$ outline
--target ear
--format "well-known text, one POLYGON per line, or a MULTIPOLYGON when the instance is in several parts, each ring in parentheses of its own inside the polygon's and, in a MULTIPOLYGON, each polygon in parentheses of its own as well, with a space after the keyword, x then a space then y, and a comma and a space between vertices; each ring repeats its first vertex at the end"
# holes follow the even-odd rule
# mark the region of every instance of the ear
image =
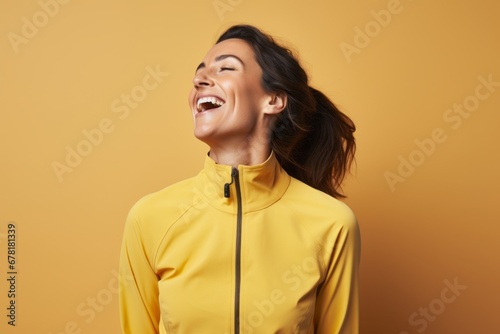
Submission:
POLYGON ((269 95, 267 101, 266 99, 266 104, 264 112, 266 114, 274 115, 272 114, 278 114, 283 111, 286 107, 287 103, 287 95, 283 92, 276 92, 269 95))

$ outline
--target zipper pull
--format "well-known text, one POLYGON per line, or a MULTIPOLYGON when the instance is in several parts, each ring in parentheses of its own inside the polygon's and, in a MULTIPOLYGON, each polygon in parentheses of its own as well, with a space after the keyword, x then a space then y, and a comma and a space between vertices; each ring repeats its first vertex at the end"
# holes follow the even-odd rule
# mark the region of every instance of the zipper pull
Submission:
POLYGON ((239 176, 238 175, 238 169, 234 167, 232 167, 231 178, 231 182, 229 183, 225 183, 224 186, 224 196, 225 198, 229 198, 230 196, 230 186, 234 181, 235 177, 239 176))

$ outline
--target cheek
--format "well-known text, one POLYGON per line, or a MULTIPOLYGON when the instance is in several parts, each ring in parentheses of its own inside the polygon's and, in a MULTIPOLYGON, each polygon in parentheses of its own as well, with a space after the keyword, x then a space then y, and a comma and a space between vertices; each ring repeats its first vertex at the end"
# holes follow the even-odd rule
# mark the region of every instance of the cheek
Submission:
POLYGON ((262 86, 261 78, 258 76, 251 76, 253 77, 247 79, 244 89, 245 89, 247 95, 255 101, 252 102, 256 103, 260 103, 262 98, 265 94, 264 88, 262 86))
POLYGON ((227 98, 233 100, 233 102, 241 107, 244 107, 248 105, 254 105, 258 102, 259 94, 261 90, 259 86, 252 82, 241 80, 235 80, 233 81, 221 82, 221 86, 222 86, 226 94, 227 98))

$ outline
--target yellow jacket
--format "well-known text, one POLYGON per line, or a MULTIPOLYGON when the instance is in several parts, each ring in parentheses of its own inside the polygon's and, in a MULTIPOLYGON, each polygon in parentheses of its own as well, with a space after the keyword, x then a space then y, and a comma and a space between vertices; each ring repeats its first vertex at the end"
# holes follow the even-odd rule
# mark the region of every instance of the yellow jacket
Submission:
POLYGON ((359 231, 355 216, 345 204, 291 177, 281 167, 272 153, 270 158, 260 165, 231 167, 217 164, 207 156, 204 168, 196 177, 175 184, 141 199, 131 209, 126 223, 120 261, 120 311, 123 334, 143 334, 157 333, 222 334, 279 333, 358 334, 358 272, 360 253, 359 231))

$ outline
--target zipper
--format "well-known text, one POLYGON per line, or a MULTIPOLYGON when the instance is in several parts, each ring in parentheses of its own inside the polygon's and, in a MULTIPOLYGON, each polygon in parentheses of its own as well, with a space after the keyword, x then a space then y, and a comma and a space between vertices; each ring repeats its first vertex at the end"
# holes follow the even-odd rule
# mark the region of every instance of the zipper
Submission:
POLYGON ((234 311, 235 315, 234 328, 234 334, 240 334, 240 296, 241 274, 241 248, 242 214, 242 204, 240 184, 239 177, 239 173, 237 168, 233 167, 232 172, 232 178, 235 182, 236 193, 237 197, 237 216, 236 239, 236 247, 235 270, 235 298, 234 311))

